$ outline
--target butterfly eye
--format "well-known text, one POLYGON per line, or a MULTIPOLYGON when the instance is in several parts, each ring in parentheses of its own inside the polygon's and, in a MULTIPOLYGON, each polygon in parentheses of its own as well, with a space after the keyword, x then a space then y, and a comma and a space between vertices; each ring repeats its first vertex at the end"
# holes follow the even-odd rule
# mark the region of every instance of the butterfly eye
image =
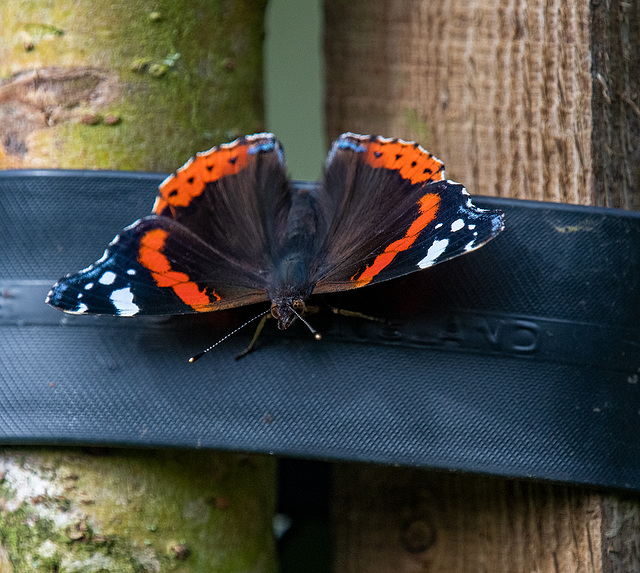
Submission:
POLYGON ((301 299, 297 299, 293 301, 293 309, 299 312, 305 310, 305 305, 303 300, 301 299))

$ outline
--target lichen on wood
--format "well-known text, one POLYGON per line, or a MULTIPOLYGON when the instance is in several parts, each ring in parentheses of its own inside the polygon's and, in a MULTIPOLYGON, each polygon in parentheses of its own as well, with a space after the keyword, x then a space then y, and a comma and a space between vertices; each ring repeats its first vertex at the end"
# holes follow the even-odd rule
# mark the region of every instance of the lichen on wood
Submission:
POLYGON ((226 453, 132 450, 77 450, 61 449, 21 450, 7 449, 0 453, 0 571, 4 573, 3 556, 16 572, 101 571, 133 572, 146 571, 269 571, 273 558, 271 519, 274 510, 271 492, 274 468, 271 460, 265 457, 226 453))

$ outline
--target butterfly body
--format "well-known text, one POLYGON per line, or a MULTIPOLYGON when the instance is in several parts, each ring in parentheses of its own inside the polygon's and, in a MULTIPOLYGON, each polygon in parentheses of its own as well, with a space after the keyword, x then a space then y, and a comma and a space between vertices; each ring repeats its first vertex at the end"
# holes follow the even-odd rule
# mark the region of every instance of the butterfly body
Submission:
POLYGON ((304 312, 306 302, 312 294, 314 285, 309 275, 309 265, 308 256, 300 251, 292 251, 283 256, 274 270, 274 275, 271 282, 273 285, 268 292, 271 303, 271 315, 278 320, 278 327, 282 330, 287 328, 294 322, 297 317, 293 310, 299 313, 304 312))
POLYGON ((199 313, 269 301, 280 329, 288 328, 297 318, 312 295, 342 291, 362 287, 417 271, 480 247, 503 230, 502 213, 475 208, 463 186, 445 179, 442 163, 414 142, 345 133, 334 142, 326 162, 322 183, 293 185, 287 177, 282 148, 272 133, 247 136, 199 154, 161 184, 151 215, 133 223, 114 238, 100 259, 82 271, 65 276, 52 287, 46 302, 64 311, 77 314, 151 315, 199 313))

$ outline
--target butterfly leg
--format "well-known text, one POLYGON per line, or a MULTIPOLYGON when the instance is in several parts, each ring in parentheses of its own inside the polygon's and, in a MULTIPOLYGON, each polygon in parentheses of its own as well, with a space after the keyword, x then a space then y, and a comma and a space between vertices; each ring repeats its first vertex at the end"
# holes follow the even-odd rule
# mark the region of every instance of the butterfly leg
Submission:
POLYGON ((254 334, 252 339, 249 344, 241 353, 236 356, 235 360, 238 360, 244 357, 254 350, 255 344, 261 333, 267 321, 272 315, 269 313, 263 316, 259 322, 257 326, 254 334))
POLYGON ((349 317, 362 319, 383 324, 387 324, 386 320, 382 318, 369 315, 356 311, 354 311, 338 308, 331 305, 327 305, 331 312, 338 315, 349 317))

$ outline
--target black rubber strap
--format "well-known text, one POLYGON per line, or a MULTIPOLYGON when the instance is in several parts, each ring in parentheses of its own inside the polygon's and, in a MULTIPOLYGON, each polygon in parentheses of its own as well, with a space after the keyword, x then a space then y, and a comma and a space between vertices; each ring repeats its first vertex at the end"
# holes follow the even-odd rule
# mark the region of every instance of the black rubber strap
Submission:
POLYGON ((281 455, 405 464, 640 489, 640 213, 502 199, 477 198, 478 205, 505 210, 506 231, 477 252, 395 281, 328 297, 332 305, 385 318, 389 325, 320 313, 309 318, 325 337, 317 343, 300 324, 283 333, 268 324, 255 352, 237 363, 233 358, 251 339, 251 327, 232 337, 194 365, 186 359, 224 335, 263 307, 167 319, 115 319, 66 316, 43 303, 50 285, 65 273, 83 268, 100 256, 110 239, 127 224, 150 211, 160 175, 93 172, 0 172, 0 442, 7 444, 82 444, 201 447, 267 452, 281 455))

